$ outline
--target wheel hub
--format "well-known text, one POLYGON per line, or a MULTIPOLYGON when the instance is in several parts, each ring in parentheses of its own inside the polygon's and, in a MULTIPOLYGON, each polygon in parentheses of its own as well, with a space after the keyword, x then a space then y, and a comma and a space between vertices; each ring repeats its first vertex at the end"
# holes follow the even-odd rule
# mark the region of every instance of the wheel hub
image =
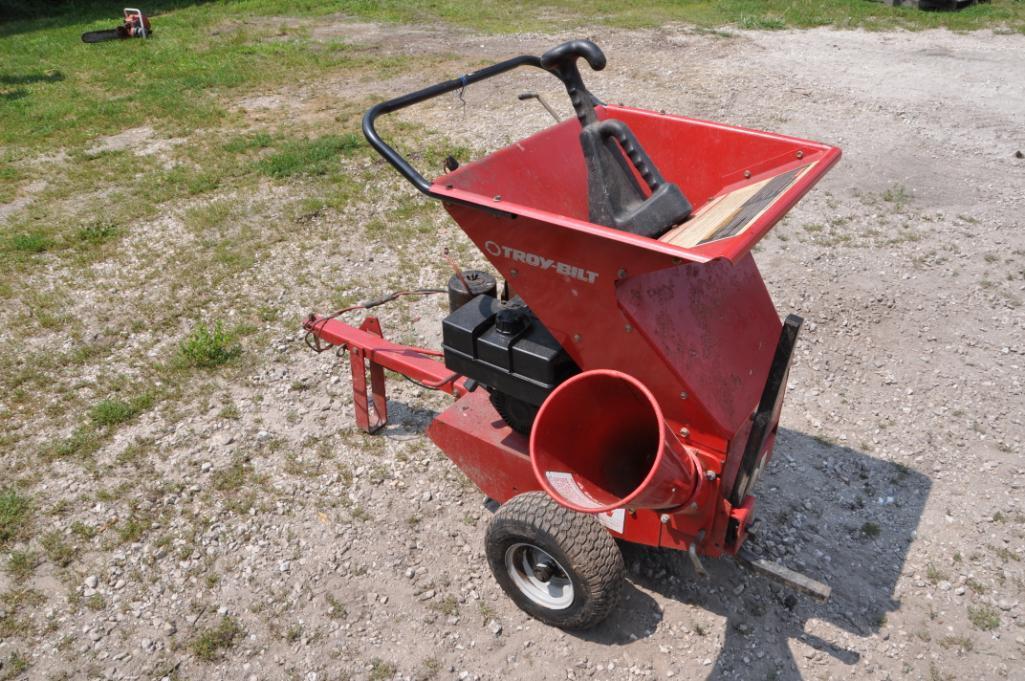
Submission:
POLYGON ((542 582, 548 582, 552 577, 557 568, 553 562, 544 560, 534 565, 533 572, 535 578, 542 582))
POLYGON ((505 567, 515 587, 528 598, 538 605, 551 610, 563 610, 569 608, 574 602, 574 586, 566 570, 549 553, 537 546, 525 543, 516 543, 508 547, 505 556, 505 567))

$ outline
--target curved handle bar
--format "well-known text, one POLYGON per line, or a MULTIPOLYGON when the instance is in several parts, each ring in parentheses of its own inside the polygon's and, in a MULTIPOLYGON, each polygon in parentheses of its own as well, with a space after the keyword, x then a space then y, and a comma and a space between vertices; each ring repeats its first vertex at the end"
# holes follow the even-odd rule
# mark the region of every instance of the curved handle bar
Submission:
POLYGON ((593 96, 585 87, 577 65, 578 58, 584 58, 594 71, 600 71, 606 67, 606 57, 600 48, 590 40, 575 40, 560 45, 544 53, 540 59, 542 67, 556 75, 565 85, 576 115, 582 126, 594 123, 597 119, 593 109, 593 96))
MULTIPOLYGON (((374 149, 422 193, 437 198, 443 198, 430 191, 431 184, 397 152, 380 138, 374 126, 376 119, 380 116, 465 87, 469 85, 506 72, 521 66, 531 66, 542 68, 541 61, 537 56, 523 55, 481 69, 456 79, 449 80, 375 105, 365 114, 362 124, 363 134, 374 149)), ((443 197, 451 202, 451 197, 443 197)))
POLYGON ((600 48, 593 42, 589 40, 576 40, 564 43, 545 52, 541 57, 541 64, 543 68, 551 71, 567 65, 575 67, 576 59, 581 57, 585 59, 594 71, 604 70, 606 63, 606 57, 600 48))

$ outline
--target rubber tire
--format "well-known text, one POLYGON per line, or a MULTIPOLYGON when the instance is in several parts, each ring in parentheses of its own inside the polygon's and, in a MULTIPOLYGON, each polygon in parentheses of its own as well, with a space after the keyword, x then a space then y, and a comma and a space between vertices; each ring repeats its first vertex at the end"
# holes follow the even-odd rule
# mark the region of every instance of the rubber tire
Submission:
POLYGON ((539 407, 525 402, 521 400, 495 390, 490 393, 490 402, 506 424, 519 433, 529 437, 539 407))
POLYGON ((521 610, 548 625, 566 629, 586 629, 601 623, 617 605, 622 591, 624 566, 622 555, 614 539, 594 516, 575 512, 560 506, 544 492, 530 492, 516 496, 498 510, 489 523, 485 537, 485 550, 491 570, 500 586, 521 610), (537 604, 520 591, 513 582, 506 568, 505 555, 509 546, 521 542, 531 543, 549 553, 565 569, 574 589, 574 601, 568 609, 556 610, 537 604))

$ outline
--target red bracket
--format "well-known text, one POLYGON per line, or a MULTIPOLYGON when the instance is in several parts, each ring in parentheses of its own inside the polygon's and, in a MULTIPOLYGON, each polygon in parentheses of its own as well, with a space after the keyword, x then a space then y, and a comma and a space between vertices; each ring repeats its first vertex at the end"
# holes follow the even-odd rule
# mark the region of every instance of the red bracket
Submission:
MULTIPOLYGON (((366 432, 372 434, 380 430, 387 422, 387 406, 384 370, 381 365, 368 358, 365 349, 350 345, 350 364, 354 396, 355 418, 357 426, 366 432), (368 392, 367 371, 368 363, 370 375, 370 389, 368 392), (372 419, 370 409, 372 404, 374 414, 372 419)), ((383 338, 383 334, 379 320, 375 317, 367 317, 360 326, 361 330, 383 338)))

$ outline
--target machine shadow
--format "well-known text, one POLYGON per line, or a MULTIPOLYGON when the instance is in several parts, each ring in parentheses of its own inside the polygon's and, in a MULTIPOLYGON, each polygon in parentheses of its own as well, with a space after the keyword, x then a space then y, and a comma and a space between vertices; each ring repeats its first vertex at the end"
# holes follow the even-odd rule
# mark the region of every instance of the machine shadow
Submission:
MULTIPOLYGON (((794 431, 780 429, 773 460, 755 487, 759 517, 748 545, 765 556, 832 586, 831 601, 823 605, 744 569, 731 559, 707 560, 708 580, 696 576, 684 553, 632 545, 623 545, 628 574, 635 584, 669 598, 701 607, 725 619, 722 649, 706 681, 771 678, 786 681, 803 679, 794 658, 795 653, 818 665, 829 656, 847 665, 855 665, 862 656, 829 640, 836 628, 861 637, 879 631, 887 614, 901 606, 894 592, 931 488, 931 480, 917 471, 794 431), (816 633, 804 631, 810 621, 816 633)), ((711 634, 690 621, 666 622, 670 625, 704 635, 711 634)), ((638 607, 627 601, 625 609, 638 607)))
MULTIPOLYGON (((831 657, 849 667, 859 663, 862 654, 832 641, 840 630, 861 638, 879 631, 888 614, 901 606, 894 592, 931 490, 931 480, 920 472, 820 438, 780 428, 773 458, 753 490, 758 498, 757 519, 747 546, 755 552, 832 586, 830 602, 822 604, 744 568, 731 559, 703 560, 710 577, 701 579, 694 572, 685 553, 621 542, 628 578, 621 605, 604 623, 591 630, 566 632, 580 639, 606 645, 624 645, 646 637, 667 626, 699 636, 720 634, 688 619, 667 620, 661 605, 644 590, 704 609, 725 619, 722 648, 705 681, 730 681, 749 679, 802 680, 794 652, 818 666, 831 657)), ((422 435, 437 412, 389 400, 389 410, 394 419, 381 434, 403 437, 422 435)))

